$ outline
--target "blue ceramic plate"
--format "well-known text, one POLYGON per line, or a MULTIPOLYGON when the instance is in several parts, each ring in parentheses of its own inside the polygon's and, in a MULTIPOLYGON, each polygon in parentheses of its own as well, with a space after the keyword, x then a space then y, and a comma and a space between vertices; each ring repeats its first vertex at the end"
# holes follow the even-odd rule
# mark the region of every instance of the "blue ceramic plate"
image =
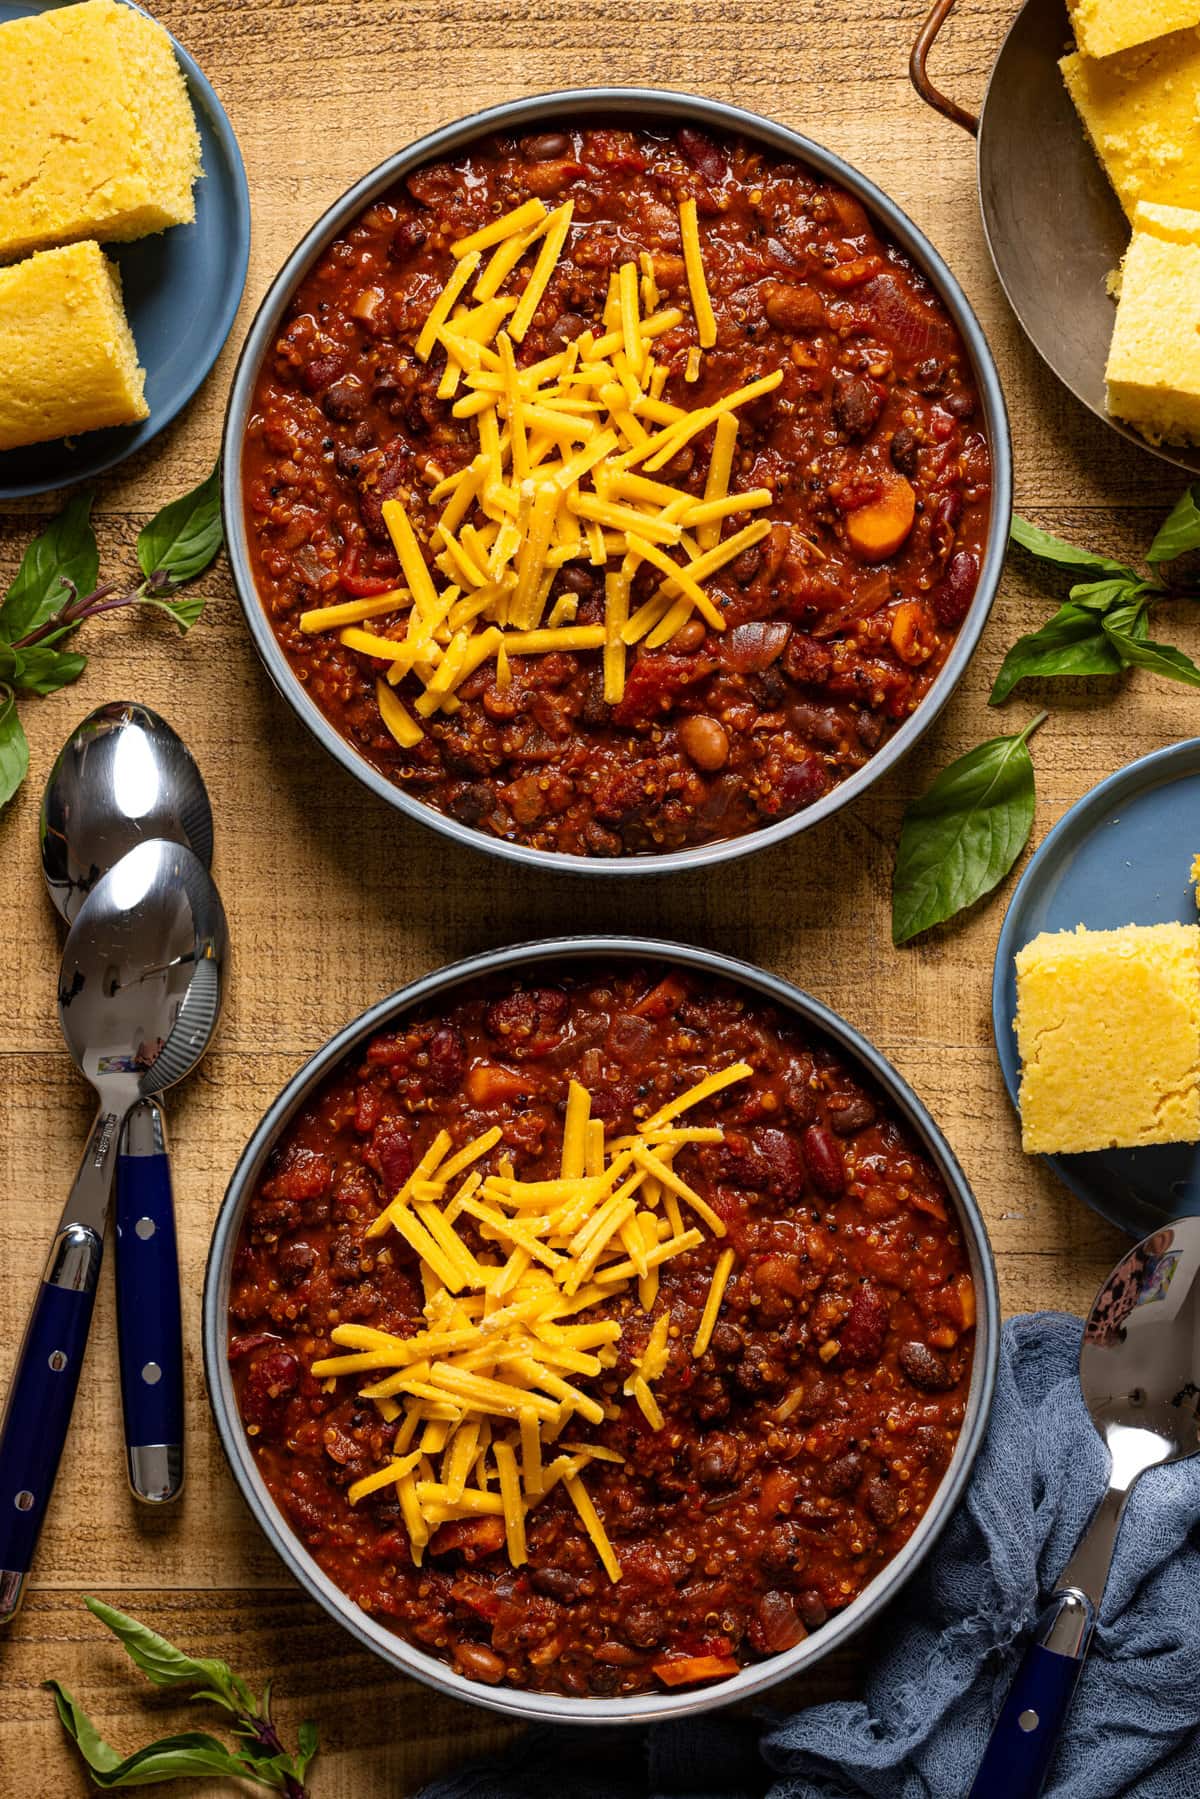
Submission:
MULTIPOLYGON (((1200 849, 1200 739, 1191 739, 1150 754, 1112 775, 1084 796, 1055 827, 1029 863, 1010 904, 997 945, 993 985, 993 1026, 1002 1073, 1011 1099, 1017 1105, 1019 1062, 1012 1022, 1016 1012, 1015 953, 1040 932, 1084 926, 1095 929, 1164 922, 1197 923, 1197 910, 1189 873, 1192 858, 1200 849)), ((1200 1145, 1165 1145, 1136 1150, 1117 1150, 1045 1158, 1066 1185, 1108 1220, 1138 1237, 1179 1216, 1200 1214, 1200 1145)))
MULTIPOLYGON (((145 392, 151 415, 138 425, 86 432, 71 442, 59 440, 0 453, 0 501, 36 494, 99 475, 149 443, 186 405, 209 372, 228 336, 245 286, 250 240, 250 206, 245 170, 233 129, 209 82, 186 51, 172 39, 187 82, 201 142, 204 177, 197 182, 195 223, 130 243, 104 246, 121 270, 125 303, 146 378, 145 392)), ((25 0, 0 0, 0 23, 48 9, 25 0)))

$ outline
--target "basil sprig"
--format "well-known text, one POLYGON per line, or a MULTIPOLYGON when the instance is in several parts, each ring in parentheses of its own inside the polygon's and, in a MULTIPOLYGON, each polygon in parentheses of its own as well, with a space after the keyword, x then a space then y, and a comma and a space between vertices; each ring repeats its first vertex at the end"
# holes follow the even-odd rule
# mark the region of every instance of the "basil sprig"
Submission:
POLYGON ((992 891, 1010 870, 1028 841, 1035 812, 1035 780, 1027 740, 1047 716, 1043 711, 1014 736, 1000 736, 975 747, 944 769, 905 813, 893 876, 892 940, 897 946, 947 919, 992 891))
POLYGON ((16 576, 0 602, 0 808, 7 803, 19 788, 28 770, 28 745, 17 707, 19 695, 45 696, 77 680, 87 665, 86 655, 62 646, 87 619, 132 605, 144 605, 167 614, 184 633, 195 624, 205 608, 203 598, 179 591, 212 564, 223 543, 217 467, 204 482, 160 511, 138 535, 137 554, 141 580, 126 589, 120 581, 99 582, 99 550, 91 522, 92 494, 75 495, 28 547, 16 576))
POLYGON ((990 704, 1001 704, 1022 679, 1119 675, 1128 668, 1141 668, 1190 685, 1200 685, 1200 668, 1185 654, 1173 646, 1150 640, 1148 611, 1154 605, 1175 600, 1200 598, 1200 585, 1193 581, 1174 582, 1163 575, 1163 566, 1200 547, 1200 484, 1187 489, 1146 550, 1147 574, 1103 555, 1077 548, 1015 516, 1011 539, 1041 562, 1087 577, 1069 588, 1067 600, 1043 627, 1020 638, 1008 651, 990 695, 990 704))
POLYGON ((89 1611, 115 1634, 136 1666, 159 1688, 184 1690, 192 1700, 216 1704, 230 1715, 229 1731, 238 1746, 232 1748, 207 1732, 190 1731, 161 1739, 123 1757, 101 1737, 83 1709, 62 1684, 53 1678, 43 1684, 54 1696, 59 1718, 86 1762, 96 1786, 104 1790, 199 1776, 225 1776, 285 1795, 287 1799, 307 1799, 306 1774, 318 1747, 316 1727, 307 1719, 298 1729, 296 1753, 286 1751, 271 1716, 269 1682, 260 1699, 222 1659, 191 1657, 141 1623, 92 1597, 84 1599, 89 1611))

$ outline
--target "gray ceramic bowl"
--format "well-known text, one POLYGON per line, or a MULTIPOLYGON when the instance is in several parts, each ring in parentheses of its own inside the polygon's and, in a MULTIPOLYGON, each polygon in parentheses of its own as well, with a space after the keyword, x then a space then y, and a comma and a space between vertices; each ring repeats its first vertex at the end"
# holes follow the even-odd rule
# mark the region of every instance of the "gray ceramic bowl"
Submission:
POLYGON ((852 802, 902 758, 936 719, 960 680, 982 633, 1001 576, 1011 517, 1011 442, 1002 389, 985 337, 959 285, 936 250, 894 202, 850 165, 811 140, 749 112, 707 99, 653 89, 599 88, 556 92, 496 107, 431 133, 363 177, 320 219, 292 253, 266 295, 247 337, 233 382, 224 431, 222 494, 227 545, 234 578, 254 643, 275 685, 319 743, 352 774, 385 802, 458 842, 538 868, 602 876, 680 872, 746 855, 807 829, 852 802), (608 859, 537 850, 474 830, 414 798, 374 768, 335 730, 291 670, 258 597, 249 555, 242 500, 242 448, 256 377, 298 283, 325 248, 373 201, 401 177, 427 162, 452 155, 497 130, 528 131, 550 118, 619 115, 635 121, 686 121, 741 135, 794 158, 856 195, 929 280, 964 340, 981 396, 992 461, 992 502, 987 545, 975 598, 950 655, 920 707, 866 765, 806 810, 739 837, 678 851, 608 859))
POLYGON ((861 1630, 928 1554, 961 1496, 986 1429, 999 1353, 1000 1308, 993 1260, 983 1220, 957 1161, 926 1108, 883 1056, 841 1018, 795 987, 751 965, 696 948, 656 940, 626 937, 578 937, 525 944, 483 954, 431 974, 379 1003, 341 1031, 290 1081, 263 1118, 238 1163, 217 1219, 209 1255, 203 1302, 203 1344, 206 1376, 218 1433, 239 1489, 270 1543, 305 1590, 364 1647, 393 1667, 455 1697, 542 1722, 601 1724, 645 1722, 700 1712, 745 1699, 808 1668, 861 1630), (320 1569, 277 1509, 256 1467, 239 1415, 226 1352, 231 1267, 245 1209, 275 1145, 322 1082, 370 1036, 431 1000, 449 1003, 464 984, 502 971, 545 970, 551 963, 616 960, 682 965, 739 983, 822 1035, 879 1087, 908 1125, 947 1186, 962 1230, 977 1294, 977 1338, 966 1415, 954 1454, 931 1505, 908 1542, 849 1607, 795 1648, 702 1691, 603 1699, 576 1699, 472 1682, 395 1634, 355 1605, 320 1569))

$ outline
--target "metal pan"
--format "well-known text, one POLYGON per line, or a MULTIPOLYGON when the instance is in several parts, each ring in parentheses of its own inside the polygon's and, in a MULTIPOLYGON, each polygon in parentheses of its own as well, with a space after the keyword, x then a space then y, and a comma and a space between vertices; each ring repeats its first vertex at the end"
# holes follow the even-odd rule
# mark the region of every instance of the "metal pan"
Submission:
POLYGON ((999 1355, 1000 1307, 992 1253, 981 1213, 952 1150, 925 1106, 883 1055, 838 1015, 784 980, 749 964, 694 947, 641 937, 580 936, 528 943, 482 954, 432 973, 380 1002, 336 1034, 286 1085, 255 1130, 235 1169, 214 1227, 204 1288, 202 1333, 205 1372, 218 1435, 240 1493, 273 1548, 303 1589, 364 1648, 398 1672, 414 1677, 454 1697, 543 1724, 643 1724, 710 1710, 750 1698, 803 1671, 863 1631, 927 1555, 960 1501, 987 1426, 999 1355), (361 1052, 366 1039, 420 1008, 453 1003, 461 987, 497 973, 551 978, 554 965, 617 962, 682 966, 738 985, 772 1004, 816 1039, 823 1039, 886 1097, 944 1181, 962 1233, 978 1298, 974 1364, 962 1427, 951 1462, 912 1537, 851 1604, 795 1647, 708 1688, 613 1698, 573 1698, 474 1682, 405 1640, 358 1606, 328 1578, 294 1533, 263 1483, 239 1413, 227 1353, 228 1309, 234 1256, 245 1211, 274 1147, 340 1062, 361 1052))
POLYGON ((1073 42, 1064 0, 1025 0, 995 59, 978 117, 942 93, 929 78, 926 59, 956 0, 935 0, 913 48, 909 69, 915 89, 929 105, 978 139, 978 187, 983 227, 998 279, 1026 336, 1053 373, 1098 419, 1138 448, 1193 473, 1200 473, 1200 449, 1151 443, 1107 412, 1104 373, 1113 327, 1114 307, 1105 283, 1124 255, 1130 236, 1128 222, 1085 133, 1061 77, 1057 63, 1073 42))

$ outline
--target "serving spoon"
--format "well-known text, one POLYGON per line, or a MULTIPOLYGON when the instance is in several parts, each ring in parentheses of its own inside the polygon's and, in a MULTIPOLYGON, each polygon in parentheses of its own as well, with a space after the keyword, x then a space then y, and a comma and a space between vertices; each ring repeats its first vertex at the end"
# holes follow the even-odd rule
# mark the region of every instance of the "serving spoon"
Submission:
MULTIPOLYGON (((185 1077, 203 1055, 216 1029, 228 943, 224 913, 215 886, 200 860, 184 846, 154 839, 135 848, 95 883, 68 936, 60 969, 58 996, 60 1026, 75 1063, 97 1094, 99 1109, 52 1245, 14 1370, 0 1430, 0 1624, 12 1619, 19 1607, 67 1433, 93 1311, 121 1129, 133 1107, 185 1077)), ((139 1372, 148 1388, 156 1384, 162 1371, 150 1361, 139 1372)))
POLYGON ((1123 1514, 1134 1484, 1147 1469, 1200 1454, 1200 1217, 1186 1217, 1142 1240, 1117 1266, 1096 1298, 1086 1325, 1080 1355, 1080 1380, 1085 1404, 1111 1458, 1108 1487, 1058 1583, 1050 1605, 1026 1651, 970 1791, 969 1799, 1036 1799, 1045 1782, 1098 1616, 1123 1514))
MULTIPOLYGON (((207 869, 213 850, 212 809, 202 776, 189 750, 169 724, 151 709, 132 702, 114 702, 94 710, 72 733, 51 770, 42 801, 39 836, 43 872, 52 902, 69 926, 99 878, 137 844, 156 838, 187 844, 207 869)), ((128 1480, 135 1497, 159 1505, 177 1497, 184 1482, 182 1323, 174 1206, 165 1119, 158 1100, 150 1098, 135 1106, 127 1121, 117 1171, 115 1213, 118 1341, 128 1480), (151 1361, 163 1371, 153 1388, 141 1381, 140 1370, 151 1361)))

